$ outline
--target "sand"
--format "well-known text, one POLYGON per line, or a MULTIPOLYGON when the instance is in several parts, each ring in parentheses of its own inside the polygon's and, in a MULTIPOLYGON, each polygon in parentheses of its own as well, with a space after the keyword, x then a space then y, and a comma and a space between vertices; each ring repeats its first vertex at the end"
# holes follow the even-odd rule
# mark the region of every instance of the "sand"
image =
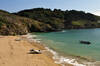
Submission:
POLYGON ((45 52, 44 52, 41 54, 28 54, 29 50, 32 48, 36 49, 37 50, 42 50, 43 52, 45 50, 44 47, 41 46, 41 45, 34 43, 32 43, 32 44, 28 42, 28 41, 21 38, 21 41, 19 36, 0 36, 0 66, 60 66, 62 65, 55 64, 53 59, 49 56, 51 56, 49 53, 48 57, 45 52))

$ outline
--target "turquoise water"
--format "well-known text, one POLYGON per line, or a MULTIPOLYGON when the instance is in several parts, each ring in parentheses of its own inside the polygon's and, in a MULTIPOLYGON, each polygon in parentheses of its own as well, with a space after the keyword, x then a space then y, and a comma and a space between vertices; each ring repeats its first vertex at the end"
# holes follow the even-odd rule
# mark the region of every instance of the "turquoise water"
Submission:
POLYGON ((100 29, 75 29, 71 30, 65 30, 61 32, 57 32, 43 33, 35 33, 37 34, 39 38, 41 38, 43 43, 54 50, 61 54, 65 55, 66 56, 68 55, 79 56, 87 58, 89 58, 93 59, 97 61, 100 61, 100 29), (93 44, 88 45, 82 44, 81 45, 79 41, 81 40, 89 41, 93 44))

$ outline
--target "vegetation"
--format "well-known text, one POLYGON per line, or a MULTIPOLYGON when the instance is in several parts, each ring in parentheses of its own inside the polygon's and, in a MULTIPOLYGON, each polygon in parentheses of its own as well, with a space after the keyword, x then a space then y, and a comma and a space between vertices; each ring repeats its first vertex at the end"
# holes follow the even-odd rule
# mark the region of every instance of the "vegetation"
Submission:
POLYGON ((94 15, 90 13, 86 13, 82 11, 71 10, 67 11, 69 10, 63 11, 59 9, 53 9, 55 10, 40 8, 35 8, 33 9, 23 10, 17 13, 14 13, 17 15, 27 17, 33 19, 34 19, 43 23, 48 24, 52 27, 52 29, 56 30, 54 31, 65 29, 70 29, 74 28, 72 29, 76 28, 74 29, 79 28, 94 28, 99 27, 98 23, 97 23, 100 19, 100 17, 94 15), (75 25, 76 24, 78 25, 75 25))
POLYGON ((50 31, 51 27, 50 26, 38 21, 31 19, 27 18, 14 15, 4 11, 0 11, 0 35, 21 35, 26 34, 30 32, 38 32, 36 31, 40 32, 44 32, 48 30, 50 31))
POLYGON ((3 35, 21 35, 26 34, 30 32, 46 32, 57 31, 65 29, 73 29, 88 28, 96 28, 100 27, 100 17, 98 16, 96 16, 90 13, 86 13, 82 11, 70 10, 71 11, 67 11, 69 10, 63 11, 59 9, 53 9, 55 10, 40 8, 35 8, 33 9, 23 10, 17 13, 12 13, 12 14, 6 11, 0 10, 0 34, 3 35))

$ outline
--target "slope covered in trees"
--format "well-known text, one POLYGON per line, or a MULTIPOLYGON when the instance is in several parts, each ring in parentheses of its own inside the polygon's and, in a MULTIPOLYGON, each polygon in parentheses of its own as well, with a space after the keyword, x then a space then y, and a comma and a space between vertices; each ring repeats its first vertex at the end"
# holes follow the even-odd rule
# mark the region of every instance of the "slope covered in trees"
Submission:
POLYGON ((48 24, 45 24, 41 22, 31 19, 27 18, 14 15, 2 10, 0 10, 0 35, 21 35, 26 34, 30 32, 38 32, 36 31, 40 32, 44 32, 52 29, 51 28, 48 24))
POLYGON ((33 32, 46 32, 57 31, 65 29, 73 29, 88 28, 99 28, 100 26, 100 17, 98 16, 96 16, 92 14, 83 12, 84 11, 69 10, 71 11, 65 10, 67 11, 63 11, 59 9, 53 9, 55 10, 40 8, 37 8, 33 9, 23 10, 17 13, 12 13, 12 14, 6 11, 0 10, 0 35, 21 35, 33 32))
POLYGON ((22 16, 37 20, 43 23, 48 24, 56 31, 56 30, 69 29, 73 29, 73 28, 75 29, 78 28, 76 29, 81 28, 95 28, 100 26, 98 22, 100 18, 99 17, 94 15, 90 13, 86 13, 82 11, 70 10, 71 11, 67 11, 69 10, 63 11, 59 9, 53 9, 55 10, 40 8, 36 8, 32 9, 24 10, 17 12, 19 13, 16 13, 14 14, 22 16))

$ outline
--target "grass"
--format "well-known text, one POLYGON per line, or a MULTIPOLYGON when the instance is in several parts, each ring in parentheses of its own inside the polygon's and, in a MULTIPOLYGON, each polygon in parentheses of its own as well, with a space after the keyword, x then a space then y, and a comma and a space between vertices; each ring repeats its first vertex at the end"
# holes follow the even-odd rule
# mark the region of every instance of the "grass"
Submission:
POLYGON ((86 20, 79 20, 77 21, 72 21, 72 25, 83 26, 88 23, 87 22, 86 20))

